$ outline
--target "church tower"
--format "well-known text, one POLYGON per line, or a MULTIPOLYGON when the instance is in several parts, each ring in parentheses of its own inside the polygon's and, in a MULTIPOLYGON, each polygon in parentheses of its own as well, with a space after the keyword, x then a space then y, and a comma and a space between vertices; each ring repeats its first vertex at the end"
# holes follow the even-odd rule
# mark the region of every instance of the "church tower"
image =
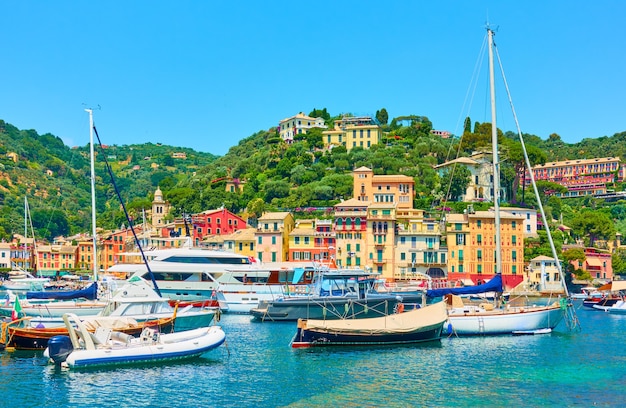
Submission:
POLYGON ((152 203, 152 207, 151 222, 153 227, 157 228, 162 226, 164 222, 163 220, 165 216, 169 213, 170 208, 169 204, 164 201, 162 192, 158 186, 154 194, 154 198, 152 203))

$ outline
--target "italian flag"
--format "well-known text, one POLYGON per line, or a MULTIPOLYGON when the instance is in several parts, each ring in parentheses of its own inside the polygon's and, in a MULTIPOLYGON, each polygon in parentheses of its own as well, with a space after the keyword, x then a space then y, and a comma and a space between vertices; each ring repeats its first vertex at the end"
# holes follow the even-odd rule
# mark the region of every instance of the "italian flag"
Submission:
POLYGON ((19 295, 18 297, 17 295, 14 303, 14 307, 12 313, 12 320, 18 320, 21 312, 22 312, 22 310, 19 299, 19 295))

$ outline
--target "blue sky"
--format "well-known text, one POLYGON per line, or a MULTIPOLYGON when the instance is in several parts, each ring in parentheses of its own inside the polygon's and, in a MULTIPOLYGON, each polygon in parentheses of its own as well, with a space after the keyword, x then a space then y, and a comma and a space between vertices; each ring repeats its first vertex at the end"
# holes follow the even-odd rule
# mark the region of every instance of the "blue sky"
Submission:
MULTIPOLYGON (((333 115, 344 113, 367 115, 386 107, 390 117, 413 114, 429 117, 435 128, 461 134, 464 118, 469 115, 473 122, 490 121, 486 58, 479 59, 487 21, 498 30, 495 38, 522 131, 545 139, 554 132, 570 143, 626 131, 626 1, 477 1, 265 1, 0 1, 0 50, 0 118, 20 128, 58 135, 70 146, 89 143, 87 107, 101 107, 94 111, 95 122, 104 144, 161 143, 222 155, 238 142, 256 132, 274 127, 282 118, 324 107, 333 115), (482 63, 478 80, 473 72, 482 63)), ((504 92, 498 90, 498 128, 516 131, 504 92)))

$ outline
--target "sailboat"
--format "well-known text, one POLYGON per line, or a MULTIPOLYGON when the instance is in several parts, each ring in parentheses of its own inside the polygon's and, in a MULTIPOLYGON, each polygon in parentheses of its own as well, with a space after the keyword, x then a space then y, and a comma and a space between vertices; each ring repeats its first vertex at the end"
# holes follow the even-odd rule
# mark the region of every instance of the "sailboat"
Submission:
MULTIPOLYGON (((495 100, 494 60, 493 55, 494 50, 493 31, 487 26, 488 36, 492 134, 493 176, 495 223, 495 243, 496 273, 493 279, 487 284, 473 287, 440 289, 427 291, 427 297, 434 298, 444 296, 448 305, 448 333, 459 335, 533 334, 549 333, 562 321, 567 312, 568 304, 566 297, 547 305, 514 306, 501 300, 495 304, 486 302, 475 305, 465 305, 459 295, 485 293, 491 291, 502 293, 502 259, 500 209, 499 203, 500 191, 500 182, 495 100)), ((528 168, 531 168, 528 159, 520 132, 520 138, 528 168)), ((549 241, 553 250, 554 258, 558 260, 551 237, 548 230, 549 241)), ((541 203, 538 198, 540 209, 545 221, 545 217, 541 203)), ((531 179, 536 194, 538 195, 533 179, 531 179)), ((559 273, 563 280, 563 275, 559 265, 559 273)))

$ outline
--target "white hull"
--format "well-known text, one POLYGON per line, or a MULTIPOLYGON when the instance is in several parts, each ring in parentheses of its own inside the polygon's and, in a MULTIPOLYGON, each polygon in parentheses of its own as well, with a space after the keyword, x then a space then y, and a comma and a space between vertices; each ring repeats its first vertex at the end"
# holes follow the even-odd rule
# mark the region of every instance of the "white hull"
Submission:
POLYGON ((448 327, 447 329, 449 334, 466 335, 483 335, 512 334, 513 332, 532 331, 536 331, 542 329, 554 329, 564 317, 564 311, 557 305, 542 307, 513 307, 506 309, 495 309, 490 311, 474 309, 460 309, 458 308, 449 310, 448 327))
POLYGON ((609 307, 606 311, 612 314, 626 314, 626 302, 624 301, 618 301, 616 304, 611 307, 609 307))
POLYGON ((251 309, 258 307, 260 301, 272 301, 280 297, 285 295, 284 290, 284 285, 248 284, 220 284, 217 294, 217 298, 222 310, 229 313, 238 313, 245 314, 250 313, 251 309))
POLYGON ((52 358, 63 366, 73 368, 118 365, 155 363, 179 360, 199 356, 221 345, 225 340, 225 335, 220 326, 205 327, 178 333, 162 334, 150 329, 144 329, 140 337, 136 338, 109 330, 96 331, 95 335, 90 334, 76 316, 66 315, 65 319, 73 349, 69 349, 69 355, 64 353, 52 355, 58 351, 58 347, 51 346, 43 354, 52 358))

